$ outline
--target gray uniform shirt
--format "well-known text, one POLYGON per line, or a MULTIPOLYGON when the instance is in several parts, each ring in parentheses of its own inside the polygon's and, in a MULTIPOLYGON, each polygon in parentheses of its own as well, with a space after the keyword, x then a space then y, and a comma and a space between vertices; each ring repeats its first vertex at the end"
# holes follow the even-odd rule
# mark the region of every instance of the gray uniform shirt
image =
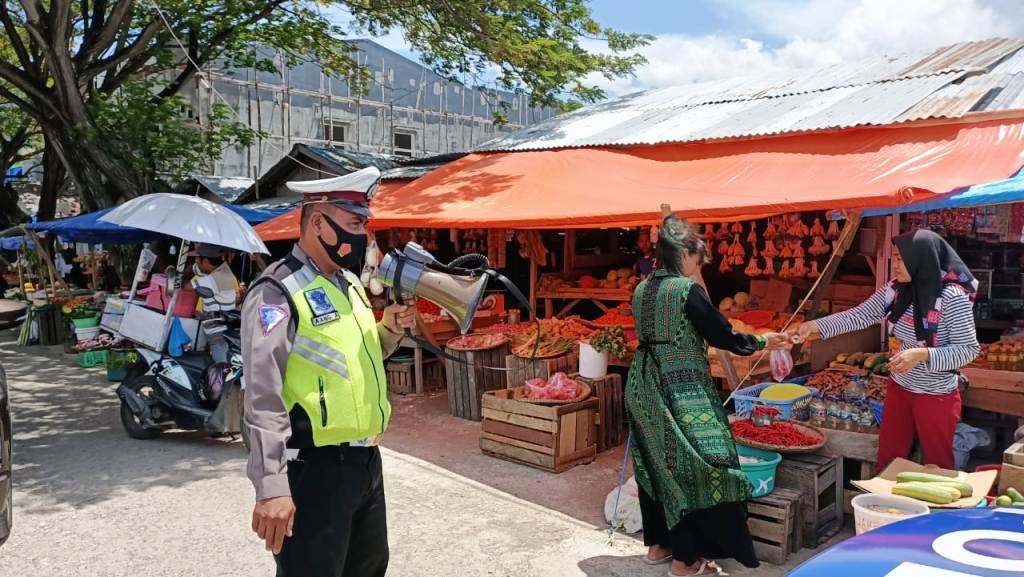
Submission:
MULTIPOLYGON (((244 420, 249 429, 250 447, 247 474, 255 488, 257 500, 290 495, 287 474, 287 442, 291 435, 291 426, 288 411, 282 397, 283 380, 295 332, 287 297, 276 285, 265 282, 254 287, 246 297, 242 310, 242 349, 246 387, 244 397, 244 420), (261 318, 261 307, 271 305, 273 314, 268 318, 261 318)), ((377 324, 385 357, 396 350, 403 336, 377 324)), ((282 260, 270 265, 265 273, 281 280, 293 273, 282 260)), ((302 250, 296 244, 291 255, 316 274, 320 273, 302 250)), ((338 276, 327 279, 343 290, 347 283, 338 276)))

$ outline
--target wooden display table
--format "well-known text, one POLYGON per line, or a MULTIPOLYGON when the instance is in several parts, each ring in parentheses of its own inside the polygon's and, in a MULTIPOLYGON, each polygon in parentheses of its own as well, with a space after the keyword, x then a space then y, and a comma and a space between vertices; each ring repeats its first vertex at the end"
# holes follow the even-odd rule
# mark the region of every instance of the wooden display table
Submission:
POLYGON ((968 378, 970 384, 962 400, 963 406, 1004 414, 1024 417, 1024 372, 996 370, 968 367, 961 372, 968 378))
POLYGON ((604 302, 620 303, 632 301, 632 290, 622 289, 603 289, 561 288, 556 290, 538 292, 536 296, 540 299, 544 299, 545 305, 545 318, 562 318, 581 302, 585 300, 590 301, 603 311, 610 309, 604 302), (554 300, 568 301, 556 314, 554 306, 554 300))

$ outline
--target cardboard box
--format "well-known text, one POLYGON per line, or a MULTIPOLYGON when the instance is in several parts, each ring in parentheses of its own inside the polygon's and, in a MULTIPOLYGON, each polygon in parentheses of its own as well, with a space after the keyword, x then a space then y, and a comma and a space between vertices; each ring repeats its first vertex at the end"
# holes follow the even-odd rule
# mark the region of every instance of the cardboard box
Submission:
POLYGON ((998 490, 1000 495, 1005 494, 1006 490, 1011 487, 1015 488, 1019 491, 1024 490, 1024 466, 1019 466, 1003 462, 1001 471, 999 473, 999 485, 998 490))
POLYGON ((986 471, 971 473, 943 469, 933 466, 923 466, 905 459, 896 459, 878 476, 868 480, 852 481, 853 485, 864 491, 879 494, 891 494, 892 487, 895 486, 898 474, 904 472, 921 472, 945 476, 968 483, 973 489, 972 497, 964 498, 945 505, 927 503, 931 508, 974 508, 989 492, 996 480, 998 471, 986 471))

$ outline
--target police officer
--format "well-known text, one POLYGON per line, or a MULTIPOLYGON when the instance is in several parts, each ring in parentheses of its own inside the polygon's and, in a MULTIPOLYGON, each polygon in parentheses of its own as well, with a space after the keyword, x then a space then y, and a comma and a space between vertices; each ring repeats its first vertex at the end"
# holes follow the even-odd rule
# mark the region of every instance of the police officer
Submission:
POLYGON ((275 556, 278 577, 372 577, 385 575, 389 557, 380 450, 377 446, 390 418, 383 359, 398 346, 404 328, 414 325, 416 310, 395 304, 384 310, 383 320, 378 324, 357 275, 367 247, 366 222, 371 215, 368 205, 379 182, 380 172, 372 167, 338 178, 286 184, 293 191, 303 193, 300 240, 288 256, 270 266, 251 288, 242 308, 242 334, 246 381, 244 419, 251 436, 248 475, 257 493, 251 526, 275 556))

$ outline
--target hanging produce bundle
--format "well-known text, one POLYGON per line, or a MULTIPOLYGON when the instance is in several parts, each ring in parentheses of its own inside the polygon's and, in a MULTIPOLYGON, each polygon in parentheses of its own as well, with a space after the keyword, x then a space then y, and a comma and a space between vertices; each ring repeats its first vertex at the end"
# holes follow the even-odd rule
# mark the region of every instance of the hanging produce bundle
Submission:
POLYGON ((741 234, 742 232, 742 225, 740 222, 736 222, 731 225, 730 230, 733 234, 741 234))
POLYGON ((829 245, 825 243, 824 237, 820 235, 813 237, 811 246, 807 249, 809 253, 814 256, 820 256, 828 253, 830 249, 829 245))
POLYGON ((792 242, 792 256, 795 258, 805 258, 806 255, 803 247, 801 241, 797 240, 792 242))
POLYGON ((773 258, 779 256, 779 252, 776 247, 774 243, 770 240, 766 240, 763 248, 761 254, 768 259, 773 258))
POLYGON ((778 235, 776 227, 772 219, 769 220, 763 237, 769 240, 774 240, 778 235))
POLYGON ((754 248, 758 239, 757 234, 756 223, 751 221, 750 226, 750 230, 746 239, 749 244, 754 248))
POLYGON ((730 234, 728 225, 723 222, 717 232, 716 237, 721 239, 725 239, 729 238, 730 234))
POLYGON ((705 241, 710 242, 714 239, 716 235, 715 233, 714 224, 709 223, 705 225, 703 237, 705 241))
POLYGON ((743 260, 745 256, 745 249, 740 240, 739 234, 735 234, 733 242, 729 247, 727 255, 730 265, 735 265, 740 266, 743 264, 743 260))
POLYGON ((838 238, 840 234, 840 229, 838 223, 838 221, 832 220, 829 225, 828 229, 825 236, 829 240, 833 240, 838 238))
POLYGON ((762 272, 766 275, 771 276, 776 274, 774 260, 771 258, 765 258, 765 267, 762 272))
POLYGON ((811 261, 811 270, 807 274, 807 278, 815 279, 819 277, 820 273, 818 269, 818 265, 817 261, 811 261))
POLYGON ((808 271, 806 267, 806 261, 804 258, 800 258, 795 261, 794 268, 790 271, 793 277, 801 278, 806 276, 808 271))
POLYGON ((825 229, 822 224, 820 218, 815 217, 812 225, 809 231, 809 235, 814 236, 825 236, 825 229))
POLYGON ((744 272, 747 276, 751 277, 755 277, 761 275, 762 273, 761 269, 758 267, 757 260, 758 260, 756 256, 752 256, 744 272))
POLYGON ((720 256, 727 257, 729 254, 730 246, 728 242, 723 240, 718 244, 716 253, 720 256))

